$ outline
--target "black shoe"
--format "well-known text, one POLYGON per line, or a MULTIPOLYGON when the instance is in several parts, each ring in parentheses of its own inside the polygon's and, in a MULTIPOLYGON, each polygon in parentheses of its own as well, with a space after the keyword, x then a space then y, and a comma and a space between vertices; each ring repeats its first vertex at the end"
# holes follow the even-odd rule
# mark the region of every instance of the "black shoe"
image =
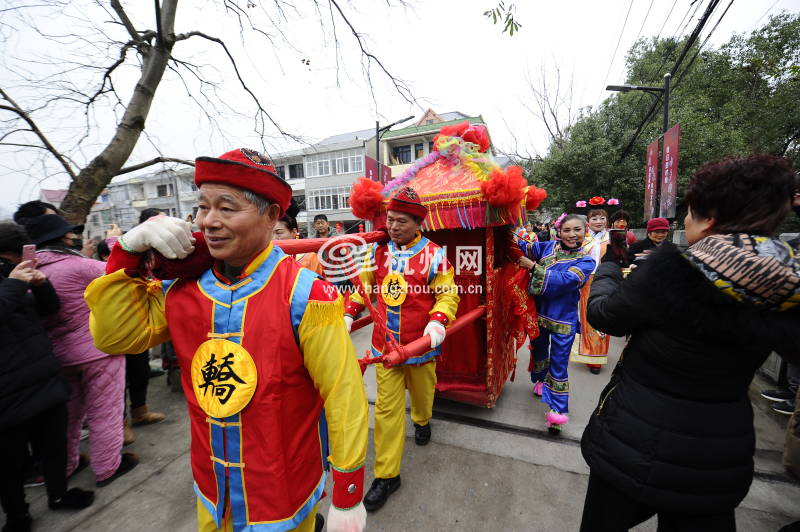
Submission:
POLYGON ((94 492, 83 490, 79 488, 71 488, 61 498, 57 499, 48 500, 48 505, 51 510, 79 510, 91 506, 94 500, 94 492))
POLYGON ((795 411, 795 406, 794 401, 784 401, 778 402, 772 405, 773 411, 783 414, 788 415, 792 415, 795 411))
POLYGON ((800 521, 796 521, 796 522, 791 523, 781 528, 778 532, 800 532, 800 521))
POLYGON ((420 446, 423 446, 428 444, 431 438, 431 430, 430 423, 423 426, 414 423, 415 431, 415 443, 420 446))
POLYGON ((149 371, 149 378, 152 378, 161 376, 165 374, 165 371, 157 369, 152 369, 152 367, 149 371))
POLYGON ((31 527, 32 519, 29 513, 26 513, 20 516, 12 517, 8 516, 5 524, 2 529, 2 532, 31 532, 31 527))
POLYGON ((790 401, 794 399, 796 394, 793 393, 787 390, 764 390, 760 395, 770 401, 777 402, 786 401, 790 401))
POLYGON ((325 521, 324 517, 319 513, 317 513, 315 517, 315 532, 321 532, 323 529, 325 521))
POLYGON ((102 487, 106 486, 118 478, 129 472, 137 466, 139 462, 138 457, 132 453, 123 453, 120 464, 114 474, 103 480, 95 482, 97 487, 102 487))
POLYGON ((600 374, 601 370, 601 368, 597 367, 590 367, 590 372, 595 375, 596 375, 600 374))
POLYGON ((401 486, 401 479, 399 475, 395 477, 386 479, 378 478, 374 479, 370 488, 364 498, 363 503, 366 510, 372 512, 381 508, 392 493, 393 493, 401 486))

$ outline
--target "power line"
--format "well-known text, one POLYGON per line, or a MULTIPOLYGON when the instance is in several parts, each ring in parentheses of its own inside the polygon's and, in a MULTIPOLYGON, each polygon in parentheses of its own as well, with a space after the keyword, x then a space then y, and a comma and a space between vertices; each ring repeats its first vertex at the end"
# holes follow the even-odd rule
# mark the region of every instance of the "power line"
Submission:
MULTIPOLYGON (((646 13, 644 19, 636 36, 633 41, 634 45, 638 40, 641 33, 649 16, 649 14, 655 1, 656 0, 651 0, 650 4, 646 13)), ((623 73, 625 68, 623 65, 623 73)), ((619 76, 622 77, 622 74, 619 76)))
MULTIPOLYGON (((698 3, 698 0, 694 0, 690 4, 676 28, 676 33, 672 35, 670 47, 663 55, 661 62, 655 70, 653 75, 649 78, 643 78, 640 83, 648 83, 650 78, 655 79, 661 75, 661 70, 670 58, 680 42, 680 38, 685 30, 684 21, 688 23, 687 19, 694 5, 694 11, 688 20, 692 19, 701 5, 702 1, 698 3)), ((636 109, 635 115, 641 113, 646 105, 645 99, 646 95, 640 92, 639 98, 634 105, 636 109), (644 106, 641 104, 645 102, 644 106)), ((666 25, 672 10, 671 9, 659 33, 659 35, 666 25)), ((676 3, 675 1, 672 7, 675 7, 676 3)), ((656 45, 658 38, 656 37, 656 45)))
MULTIPOLYGON (((711 0, 706 10, 687 41, 673 67, 670 72, 674 76, 690 49, 697 40, 701 31, 718 5, 720 0, 711 0)), ((645 126, 651 118, 654 112, 660 104, 663 94, 657 97, 643 120, 638 127, 636 131, 626 147, 623 151, 621 158, 623 159, 627 156, 636 140, 645 126)))
MULTIPOLYGON (((676 5, 678 0, 674 0, 669 12, 668 12, 667 16, 658 33, 655 39, 657 41, 666 26, 667 23, 676 5)), ((687 12, 688 14, 688 9, 687 12)), ((684 17, 686 16, 685 14, 684 17)))
POLYGON ((760 16, 752 27, 751 30, 756 28, 761 21, 768 13, 772 11, 775 7, 781 0, 775 0, 775 2, 760 16))
MULTIPOLYGON (((604 79, 602 86, 605 87, 610 72, 613 65, 613 62, 616 56, 618 48, 622 38, 628 19, 631 9, 633 5, 633 0, 630 1, 629 7, 626 14, 622 28, 619 35, 618 40, 613 53, 612 54, 611 60, 604 79)), ((602 89, 597 101, 602 97, 602 89)))
POLYGON ((676 89, 683 78, 690 69, 695 60, 723 19, 727 13, 734 1, 735 0, 731 0, 721 15, 702 43, 698 48, 694 55, 675 82, 672 88, 676 89))

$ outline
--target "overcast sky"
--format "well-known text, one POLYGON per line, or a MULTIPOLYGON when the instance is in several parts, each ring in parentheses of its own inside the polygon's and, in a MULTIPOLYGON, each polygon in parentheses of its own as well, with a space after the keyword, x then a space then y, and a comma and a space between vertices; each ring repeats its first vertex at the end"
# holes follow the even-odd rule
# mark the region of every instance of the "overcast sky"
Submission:
MULTIPOLYGON (((279 23, 292 45, 281 40, 259 9, 272 1, 254 0, 253 21, 275 37, 274 45, 246 30, 243 44, 234 18, 217 7, 219 2, 181 0, 176 25, 178 33, 198 29, 227 40, 244 78, 283 129, 311 142, 330 135, 373 127, 377 117, 384 124, 412 114, 419 117, 428 106, 439 112, 455 111, 483 116, 499 150, 545 154, 548 144, 546 132, 525 106, 532 103, 527 79, 538 80, 543 69, 551 82, 558 66, 564 84, 573 83, 574 108, 596 105, 609 95, 604 86, 625 81, 625 54, 638 36, 689 34, 710 0, 593 0, 549 2, 517 1, 516 17, 523 27, 511 38, 481 14, 498 3, 494 0, 411 0, 408 7, 388 7, 383 0, 340 2, 354 26, 364 35, 368 47, 394 75, 406 81, 418 101, 408 104, 391 86, 377 68, 372 68, 372 93, 363 74, 358 49, 348 29, 337 19, 336 30, 340 44, 338 69, 328 10, 322 12, 322 22, 307 0, 296 0, 300 10, 279 23)), ((213 113, 223 134, 218 134, 187 95, 177 76, 169 72, 159 90, 147 124, 149 140, 142 137, 129 163, 147 160, 156 155, 156 146, 164 156, 192 159, 200 155, 218 155, 237 146, 260 147, 251 119, 213 113)), ((22 89, 13 81, 23 68, 37 76, 54 70, 39 63, 44 59, 59 57, 65 47, 54 47, 31 31, 15 32, 5 29, 0 38, 0 81, 23 105, 32 106, 40 99, 36 89, 22 89)), ((29 155, 0 146, 4 185, 0 203, 0 214, 8 215, 17 203, 38 197, 39 188, 65 188, 68 180, 62 175, 47 176, 57 171, 57 164, 35 164, 29 155)), ((218 94, 226 106, 251 114, 252 103, 240 88, 228 61, 212 43, 194 38, 176 45, 174 56, 216 67, 205 73, 219 84, 218 94)), ((800 0, 736 0, 707 44, 715 47, 727 41, 733 33, 746 33, 766 21, 769 14, 800 11, 800 0)), ((88 38, 92 30, 74 18, 87 11, 110 34, 125 38, 121 29, 101 22, 110 18, 88 10, 55 13, 39 8, 29 12, 46 31, 56 33, 67 27, 88 38)), ((85 118, 73 108, 37 117, 56 145, 66 146, 76 139, 85 118)), ((75 159, 82 163, 95 155, 113 132, 115 118, 109 107, 100 107, 93 117, 101 124, 75 159)), ((151 2, 125 2, 138 28, 152 28, 151 2)), ((274 153, 297 146, 270 127, 267 148, 274 153)), ((120 72, 115 82, 124 100, 131 94, 134 66, 120 72)), ((723 0, 700 38, 704 39, 731 0, 723 0)), ((96 51, 87 55, 87 62, 109 65, 109 60, 96 51)), ((79 84, 91 79, 82 72, 69 74, 79 84)), ((0 27, 16 20, 0 10, 0 27)))

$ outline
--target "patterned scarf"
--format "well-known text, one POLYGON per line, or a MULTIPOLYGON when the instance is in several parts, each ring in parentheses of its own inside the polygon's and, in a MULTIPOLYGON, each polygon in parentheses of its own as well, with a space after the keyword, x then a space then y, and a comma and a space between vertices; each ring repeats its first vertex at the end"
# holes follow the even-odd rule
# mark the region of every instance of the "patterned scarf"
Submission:
POLYGON ((800 254, 794 252, 788 244, 778 239, 744 234, 709 235, 687 249, 684 254, 689 261, 694 266, 723 293, 743 303, 776 311, 783 311, 800 304, 800 254))

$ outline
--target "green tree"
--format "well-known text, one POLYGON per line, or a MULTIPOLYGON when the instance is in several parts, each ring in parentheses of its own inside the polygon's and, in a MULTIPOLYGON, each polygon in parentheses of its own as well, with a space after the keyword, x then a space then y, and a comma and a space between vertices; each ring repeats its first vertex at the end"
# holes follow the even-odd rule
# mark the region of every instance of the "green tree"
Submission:
MULTIPOLYGON (((772 17, 764 26, 747 35, 736 35, 718 49, 690 50, 685 64, 674 78, 670 110, 670 124, 681 123, 681 143, 678 193, 680 198, 690 176, 705 163, 734 155, 769 153, 788 157, 798 166, 800 159, 800 79, 796 66, 800 63, 800 15, 784 13, 772 17)), ((568 209, 578 200, 597 195, 619 198, 638 222, 642 221, 644 165, 647 144, 661 134, 660 112, 646 125, 625 158, 623 152, 650 106, 653 96, 639 92, 614 94, 595 109, 585 110, 569 128, 564 141, 551 144, 546 156, 539 160, 522 161, 530 181, 547 188, 549 196, 543 207, 554 211, 568 209)), ((672 64, 685 43, 667 39, 642 39, 633 46, 627 57, 627 84, 661 86, 663 74, 672 64)))

